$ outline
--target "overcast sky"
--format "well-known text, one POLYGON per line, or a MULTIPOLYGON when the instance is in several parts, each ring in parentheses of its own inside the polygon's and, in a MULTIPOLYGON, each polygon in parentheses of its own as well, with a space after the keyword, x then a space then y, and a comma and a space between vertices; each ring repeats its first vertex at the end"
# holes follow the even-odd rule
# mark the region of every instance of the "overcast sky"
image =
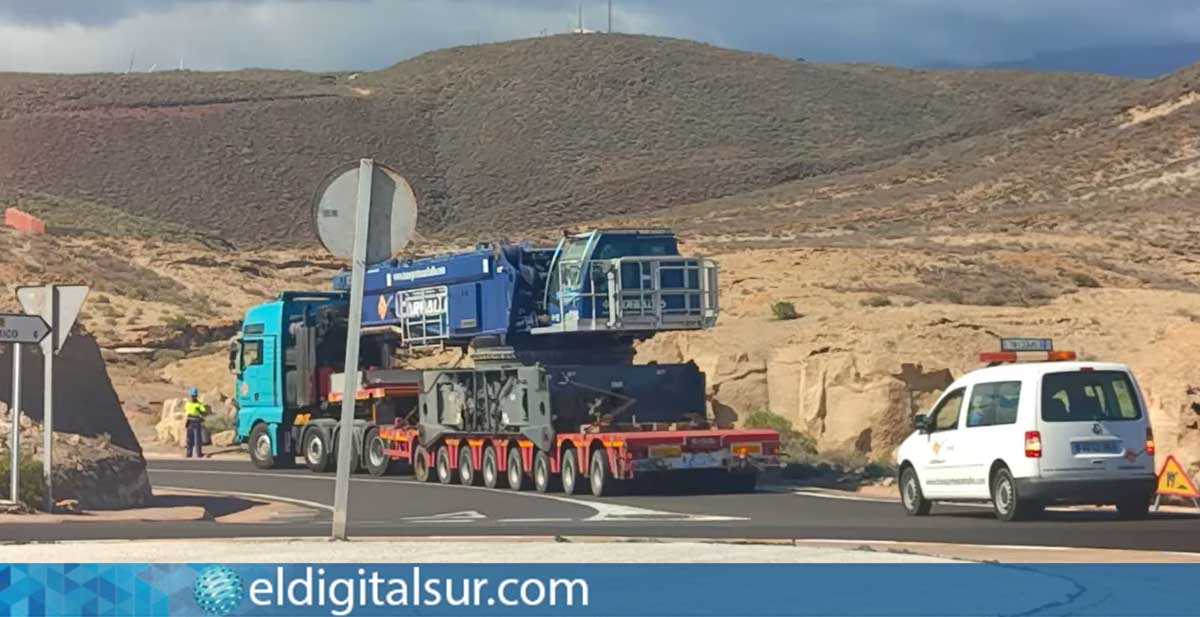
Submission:
MULTIPOLYGON (((430 49, 563 32, 577 22, 577 0, 0 0, 0 71, 76 72, 124 71, 132 58, 136 69, 188 67, 195 69, 232 69, 248 67, 295 68, 312 70, 377 69, 430 49)), ((614 30, 697 39, 723 46, 822 61, 868 61, 907 65, 978 64, 1025 58, 1033 53, 1115 45, 1157 45, 1200 42, 1200 0, 614 0, 614 30)), ((603 30, 607 17, 607 0, 584 0, 584 27, 603 30)))

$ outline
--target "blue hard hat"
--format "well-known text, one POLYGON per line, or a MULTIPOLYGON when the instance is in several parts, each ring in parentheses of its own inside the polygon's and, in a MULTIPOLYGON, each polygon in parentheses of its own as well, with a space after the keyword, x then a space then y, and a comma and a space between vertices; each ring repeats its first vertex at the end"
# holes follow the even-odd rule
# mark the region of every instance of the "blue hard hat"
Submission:
POLYGON ((193 397, 197 396, 198 392, 197 388, 193 387, 190 387, 188 391, 188 396, 193 397))

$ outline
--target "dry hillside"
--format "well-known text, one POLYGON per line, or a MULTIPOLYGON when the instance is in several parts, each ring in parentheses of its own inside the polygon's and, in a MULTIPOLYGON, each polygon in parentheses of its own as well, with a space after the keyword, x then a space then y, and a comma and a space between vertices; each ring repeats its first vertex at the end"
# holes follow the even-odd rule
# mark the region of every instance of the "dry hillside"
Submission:
POLYGON ((517 234, 583 220, 634 215, 905 157, 940 145, 1013 127, 1079 102, 1114 96, 1134 81, 1100 76, 983 71, 917 71, 880 66, 820 65, 669 39, 615 35, 611 36, 558 36, 432 52, 371 74, 320 74, 263 71, 66 76, 0 74, 0 143, 21 146, 0 148, 0 194, 69 227, 74 210, 114 209, 160 224, 180 225, 246 246, 310 240, 308 201, 322 174, 336 164, 368 154, 393 164, 411 178, 423 202, 422 229, 432 235, 473 237, 480 232, 517 234))

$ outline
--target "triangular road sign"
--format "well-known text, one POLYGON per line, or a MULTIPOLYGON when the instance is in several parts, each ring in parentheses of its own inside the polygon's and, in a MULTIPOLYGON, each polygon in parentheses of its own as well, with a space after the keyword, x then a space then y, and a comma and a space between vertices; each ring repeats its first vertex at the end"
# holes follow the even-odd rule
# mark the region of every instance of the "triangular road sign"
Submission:
POLYGON ((1191 498, 1200 497, 1200 493, 1182 466, 1173 455, 1169 455, 1162 469, 1158 474, 1157 495, 1170 495, 1191 498))
POLYGON ((55 352, 61 351, 62 347, 70 333, 90 289, 87 285, 55 285, 58 296, 58 312, 56 330, 55 352))

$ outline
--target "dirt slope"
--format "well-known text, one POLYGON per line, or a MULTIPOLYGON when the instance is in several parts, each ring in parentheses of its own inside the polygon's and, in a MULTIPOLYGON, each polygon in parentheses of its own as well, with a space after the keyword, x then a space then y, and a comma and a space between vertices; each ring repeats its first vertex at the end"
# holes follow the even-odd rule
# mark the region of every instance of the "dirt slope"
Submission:
POLYGON ((248 246, 309 239, 308 200, 323 173, 335 164, 369 154, 395 165, 414 181, 424 207, 420 224, 428 233, 469 237, 480 231, 521 233, 598 217, 619 217, 734 194, 924 151, 929 147, 999 130, 1060 110, 1068 104, 1111 95, 1136 82, 1101 76, 982 71, 936 72, 873 66, 819 65, 668 39, 614 35, 550 37, 433 52, 375 73, 323 75, 265 71, 66 76, 0 74, 0 145, 0 189, 0 200, 31 191, 32 209, 59 211, 62 225, 76 209, 108 208, 214 235, 248 246))

